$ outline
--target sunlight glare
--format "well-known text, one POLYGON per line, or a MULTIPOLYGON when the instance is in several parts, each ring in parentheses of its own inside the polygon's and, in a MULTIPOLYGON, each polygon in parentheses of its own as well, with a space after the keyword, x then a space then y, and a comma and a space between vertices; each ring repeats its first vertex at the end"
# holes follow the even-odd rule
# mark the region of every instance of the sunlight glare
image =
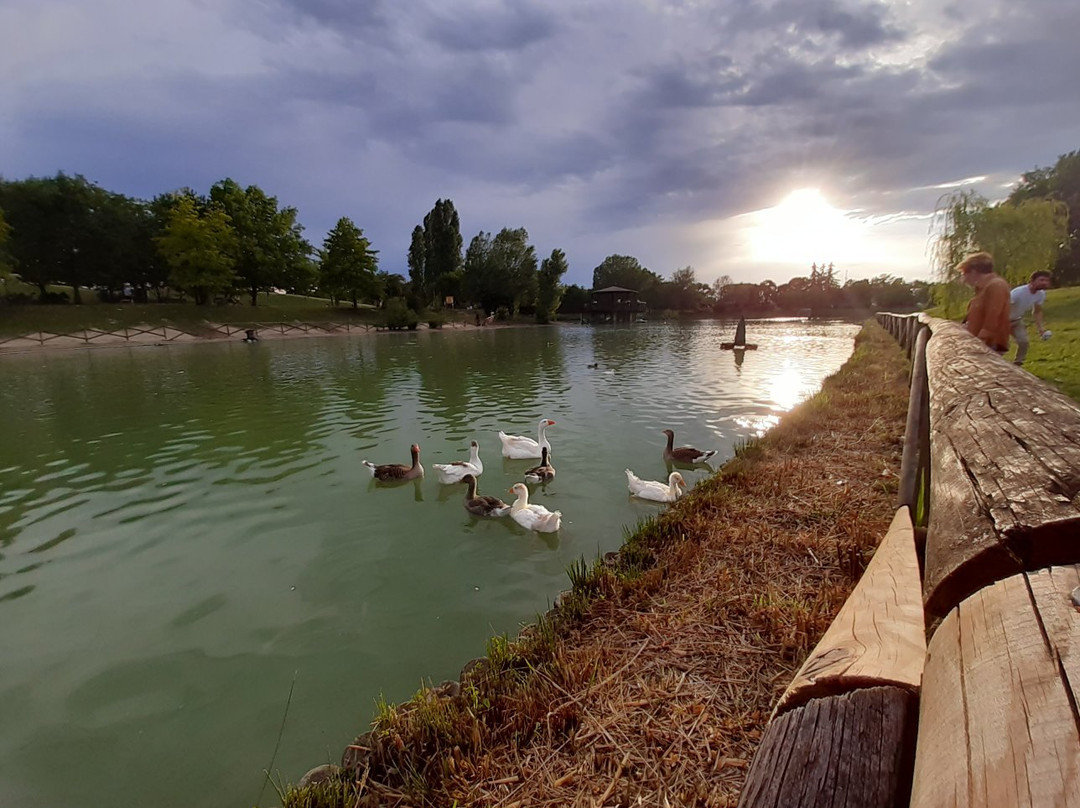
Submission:
POLYGON ((866 224, 829 204, 817 188, 794 190, 779 205, 745 215, 752 220, 747 234, 752 258, 757 261, 782 263, 843 262, 866 251, 868 237, 866 224))

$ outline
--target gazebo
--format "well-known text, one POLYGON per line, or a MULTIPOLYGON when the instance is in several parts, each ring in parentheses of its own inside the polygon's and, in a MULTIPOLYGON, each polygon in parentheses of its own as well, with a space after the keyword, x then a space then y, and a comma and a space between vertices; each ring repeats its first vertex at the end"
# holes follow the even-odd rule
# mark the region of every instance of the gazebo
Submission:
POLYGON ((638 298, 638 293, 634 290, 613 286, 590 291, 590 303, 588 309, 590 319, 595 322, 633 322, 642 314, 647 311, 647 304, 638 298))

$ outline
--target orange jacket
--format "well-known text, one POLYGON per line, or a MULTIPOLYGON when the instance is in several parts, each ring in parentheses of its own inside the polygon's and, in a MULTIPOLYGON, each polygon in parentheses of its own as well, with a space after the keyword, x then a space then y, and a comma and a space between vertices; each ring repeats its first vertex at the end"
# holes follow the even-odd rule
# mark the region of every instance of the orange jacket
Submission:
POLYGON ((1005 280, 993 273, 988 280, 978 288, 968 307, 967 324, 968 331, 992 348, 1003 352, 1007 349, 1011 333, 1010 314, 1010 286, 1005 280))

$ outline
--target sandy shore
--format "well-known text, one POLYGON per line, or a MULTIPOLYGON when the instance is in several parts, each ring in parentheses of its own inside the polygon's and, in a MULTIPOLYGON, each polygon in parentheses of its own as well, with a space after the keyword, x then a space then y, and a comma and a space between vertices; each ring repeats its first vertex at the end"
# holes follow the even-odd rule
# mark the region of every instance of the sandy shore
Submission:
MULTIPOLYGON (((44 352, 130 347, 149 347, 167 345, 235 341, 242 341, 250 324, 239 325, 207 323, 197 330, 188 331, 168 325, 137 325, 109 331, 90 329, 64 334, 42 331, 15 337, 0 337, 0 356, 44 352)), ((387 329, 367 324, 331 323, 259 323, 254 325, 258 341, 390 333, 387 329)), ((447 323, 439 330, 457 332, 470 330, 514 327, 521 324, 503 323, 478 327, 467 323, 447 323)), ((424 323, 415 330, 422 331, 432 330, 424 323)))

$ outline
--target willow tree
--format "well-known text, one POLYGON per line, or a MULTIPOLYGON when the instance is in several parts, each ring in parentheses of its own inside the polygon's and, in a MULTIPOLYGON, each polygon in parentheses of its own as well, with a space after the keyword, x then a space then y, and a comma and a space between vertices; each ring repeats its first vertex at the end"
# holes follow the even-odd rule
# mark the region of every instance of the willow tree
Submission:
POLYGON ((946 318, 961 314, 970 295, 954 268, 967 253, 984 249, 995 257, 995 270, 1014 286, 1026 281, 1032 271, 1052 270, 1055 260, 1068 241, 1068 209, 1062 202, 1046 199, 1033 199, 1016 203, 1008 202, 992 205, 975 191, 964 191, 944 197, 940 200, 932 221, 932 257, 939 284, 936 290, 936 302, 943 307, 946 318))

